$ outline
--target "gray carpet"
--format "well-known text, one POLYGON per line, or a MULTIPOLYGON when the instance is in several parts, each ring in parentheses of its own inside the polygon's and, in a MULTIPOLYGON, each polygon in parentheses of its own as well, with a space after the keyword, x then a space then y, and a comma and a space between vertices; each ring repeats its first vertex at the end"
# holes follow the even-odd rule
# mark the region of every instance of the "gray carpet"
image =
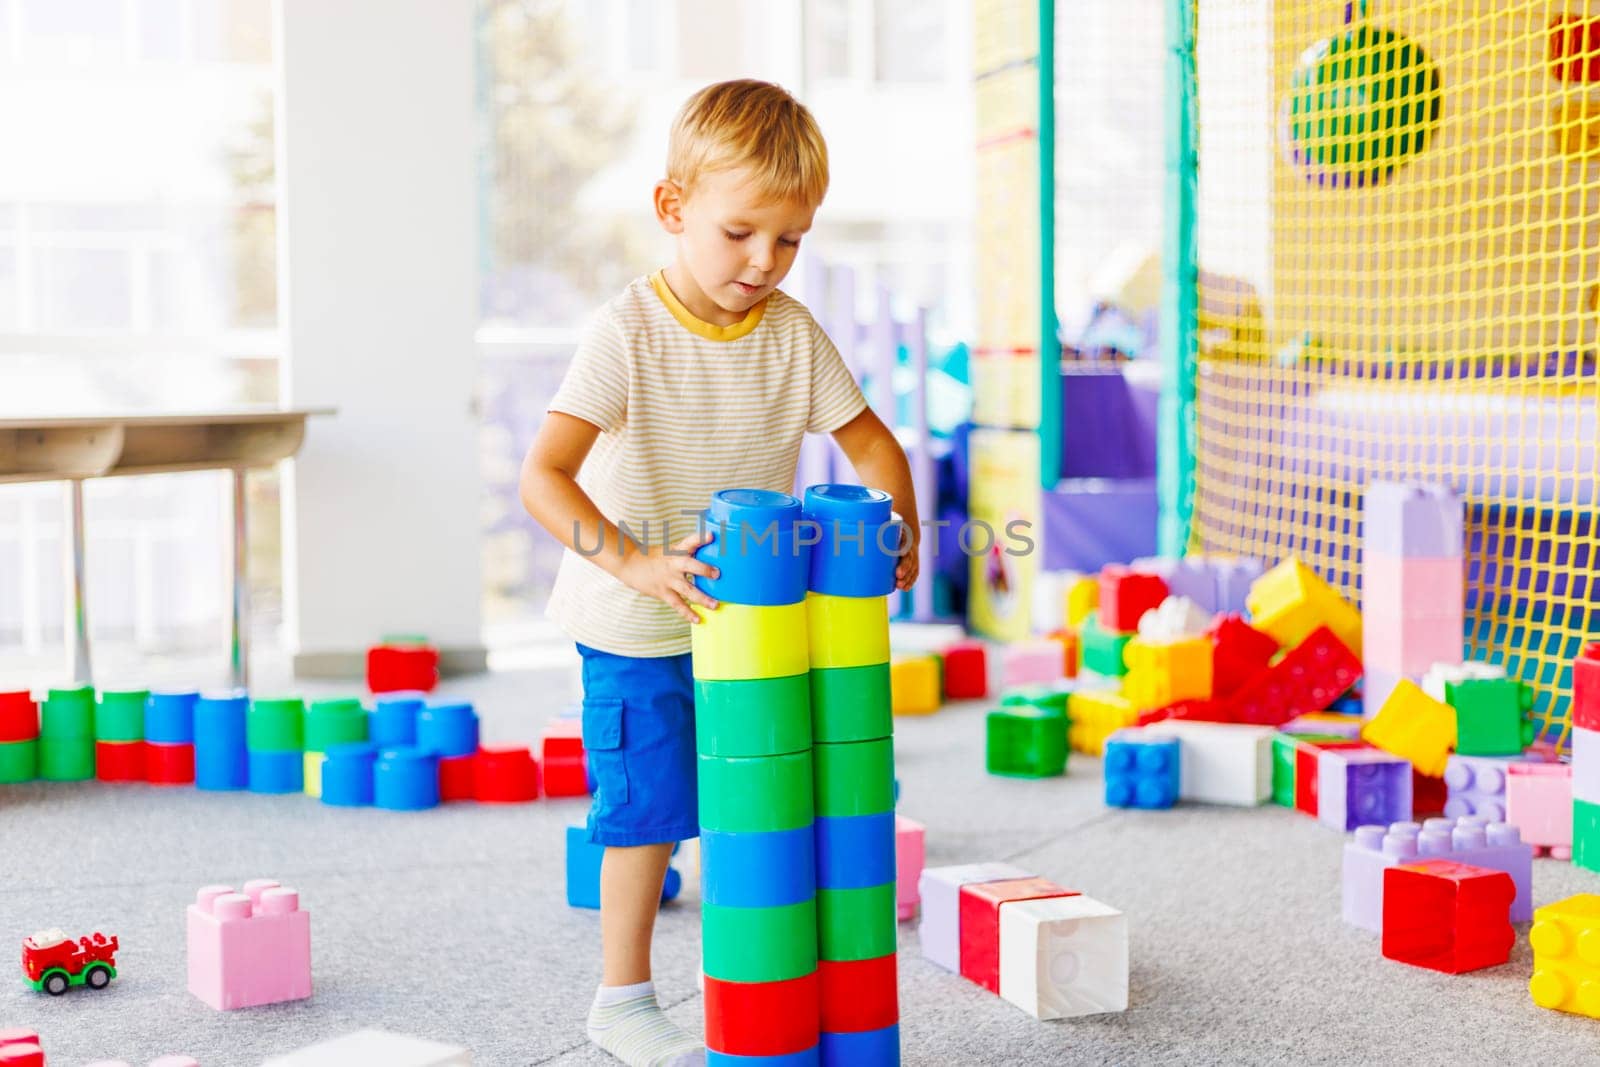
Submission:
MULTIPOLYGON (((55 999, 32 993, 17 974, 0 984, 0 1023, 41 1030, 52 1067, 117 1056, 139 1067, 162 1052, 185 1051, 209 1067, 257 1064, 266 1056, 366 1026, 470 1045, 481 1065, 611 1063, 584 1043, 581 1022, 598 976, 597 915, 565 906, 561 827, 582 819, 585 801, 566 800, 505 808, 460 805, 413 815, 331 809, 306 799, 91 785, 0 787, 0 949, 13 960, 22 936, 47 926, 120 935, 122 978, 100 994, 80 989, 55 999), (314 996, 306 1002, 219 1014, 185 992, 183 908, 199 885, 263 876, 297 887, 313 917, 314 996)), ((1596 1063, 1600 1022, 1535 1009, 1525 992, 1531 957, 1524 938, 1507 966, 1454 979, 1381 960, 1376 939, 1338 921, 1339 836, 1291 811, 1192 808, 1153 813, 1108 812, 1100 803, 1098 763, 1074 756, 1066 779, 1035 782, 990 778, 982 772, 982 706, 968 705, 897 723, 902 812, 926 822, 931 865, 1004 858, 1091 894, 1127 912, 1133 935, 1131 1009, 1120 1015, 1040 1024, 1002 1000, 921 961, 911 923, 901 928, 903 1058, 907 1064, 1230 1063, 1596 1063)), ((487 675, 450 688, 478 702, 490 740, 527 739, 573 692, 567 670, 487 675)), ((697 905, 691 896, 662 912, 656 951, 657 983, 675 1019, 699 1032, 697 905)), ((1548 860, 1535 863, 1536 903, 1600 888, 1600 879, 1548 860)))

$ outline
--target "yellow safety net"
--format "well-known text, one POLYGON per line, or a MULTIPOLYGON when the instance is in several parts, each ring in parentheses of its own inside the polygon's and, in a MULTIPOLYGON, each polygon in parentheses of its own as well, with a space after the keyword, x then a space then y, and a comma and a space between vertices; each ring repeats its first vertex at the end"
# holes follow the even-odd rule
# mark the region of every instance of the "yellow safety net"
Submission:
POLYGON ((1600 626, 1594 582, 1600 461, 1596 328, 1600 305, 1600 0, 1369 0, 1197 0, 1199 326, 1194 541, 1204 551, 1301 558, 1352 599, 1359 599, 1362 491, 1370 478, 1429 480, 1454 486, 1466 500, 1468 656, 1503 664, 1538 690, 1537 713, 1551 738, 1566 741, 1572 655, 1600 626))

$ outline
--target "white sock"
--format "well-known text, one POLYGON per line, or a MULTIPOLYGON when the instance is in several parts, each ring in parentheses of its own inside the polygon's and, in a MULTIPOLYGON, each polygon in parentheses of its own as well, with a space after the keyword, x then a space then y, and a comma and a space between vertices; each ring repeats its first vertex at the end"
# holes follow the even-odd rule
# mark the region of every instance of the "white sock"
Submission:
POLYGON ((631 1067, 701 1067, 705 1062, 704 1046, 667 1018, 657 1003, 652 981, 625 986, 599 987, 587 1021, 587 1034, 594 1043, 631 1067))

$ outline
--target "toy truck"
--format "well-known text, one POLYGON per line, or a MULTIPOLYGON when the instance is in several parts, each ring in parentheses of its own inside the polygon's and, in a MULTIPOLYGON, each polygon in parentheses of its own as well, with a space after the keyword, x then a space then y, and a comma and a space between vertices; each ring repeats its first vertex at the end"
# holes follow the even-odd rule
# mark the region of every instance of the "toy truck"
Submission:
POLYGON ((120 945, 115 935, 107 939, 100 931, 72 942, 60 929, 50 929, 24 939, 22 943, 22 966, 26 979, 35 991, 43 991, 53 996, 61 995, 72 986, 86 985, 94 989, 102 989, 117 976, 114 955, 120 945))

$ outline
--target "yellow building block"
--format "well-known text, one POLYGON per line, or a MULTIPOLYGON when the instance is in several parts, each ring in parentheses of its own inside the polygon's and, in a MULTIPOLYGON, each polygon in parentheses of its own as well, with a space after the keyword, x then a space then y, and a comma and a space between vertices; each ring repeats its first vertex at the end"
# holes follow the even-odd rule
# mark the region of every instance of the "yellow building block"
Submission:
POLYGON ((1097 578, 1090 576, 1081 576, 1068 583, 1065 591, 1066 605, 1065 615, 1069 627, 1075 630, 1080 628, 1085 618, 1094 613, 1098 609, 1099 587, 1097 578))
POLYGON ((805 603, 811 668, 841 668, 882 664, 890 661, 887 596, 851 597, 808 593, 805 603))
POLYGON ((925 715, 937 711, 941 705, 942 673, 938 658, 934 656, 915 656, 893 660, 890 667, 891 701, 893 715, 925 715))
POLYGON ((1123 680, 1123 692, 1134 707, 1144 710, 1162 707, 1178 700, 1211 698, 1213 691, 1213 644, 1205 637, 1186 638, 1176 641, 1150 642, 1134 637, 1125 646, 1124 660, 1129 670, 1123 680))
POLYGON ((1320 626, 1326 625, 1347 648, 1359 656, 1362 648, 1360 613, 1312 570, 1297 560, 1289 559, 1268 571, 1253 583, 1246 599, 1252 625, 1274 637, 1286 648, 1294 648, 1320 626))
POLYGON ((1124 696, 1110 692, 1073 692, 1068 699, 1069 726, 1068 731, 1069 746, 1075 751, 1097 756, 1102 755, 1105 739, 1116 730, 1133 725, 1138 717, 1138 709, 1124 696))
POLYGON ((1529 984, 1530 994, 1535 1004, 1543 1008, 1600 1018, 1600 894, 1578 894, 1535 910, 1529 938, 1533 951, 1533 974, 1529 984))
POLYGON ((784 677, 808 673, 811 667, 807 643, 807 606, 805 602, 785 605, 743 605, 721 602, 716 609, 709 611, 699 605, 690 605, 702 621, 690 628, 693 677, 704 680, 737 680, 784 677))
POLYGON ((1362 727, 1361 737, 1364 741, 1410 761, 1418 772, 1434 777, 1443 776, 1449 753, 1456 743, 1456 722, 1454 709, 1430 697, 1409 679, 1401 679, 1376 715, 1362 727))

